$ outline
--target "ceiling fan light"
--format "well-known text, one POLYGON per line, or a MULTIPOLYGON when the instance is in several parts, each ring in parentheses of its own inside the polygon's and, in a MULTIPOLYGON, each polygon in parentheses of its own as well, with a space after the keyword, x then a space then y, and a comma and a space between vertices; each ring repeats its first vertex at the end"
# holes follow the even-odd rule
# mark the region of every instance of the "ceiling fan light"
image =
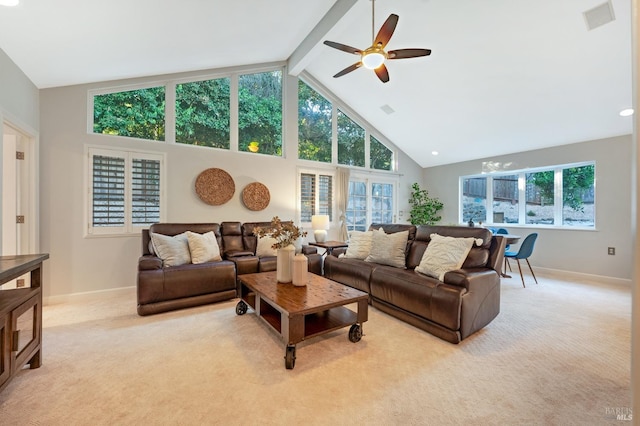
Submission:
POLYGON ((386 58, 382 53, 376 52, 366 53, 366 54, 362 56, 362 63, 365 68, 371 69, 375 69, 381 66, 384 62, 386 58))

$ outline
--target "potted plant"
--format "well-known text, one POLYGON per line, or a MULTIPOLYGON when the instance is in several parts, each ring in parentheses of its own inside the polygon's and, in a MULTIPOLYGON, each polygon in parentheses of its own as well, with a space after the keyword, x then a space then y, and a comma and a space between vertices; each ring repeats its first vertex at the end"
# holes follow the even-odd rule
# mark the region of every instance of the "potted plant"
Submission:
POLYGON ((277 258, 276 273, 278 282, 286 283, 292 281, 292 264, 295 252, 294 242, 299 238, 307 235, 307 232, 302 230, 291 222, 282 222, 277 215, 272 220, 269 228, 264 228, 258 227, 254 229, 254 233, 258 238, 263 237, 271 237, 275 242, 271 247, 277 251, 277 258))
POLYGON ((443 208, 443 204, 439 199, 430 197, 429 197, 427 189, 421 189, 418 183, 412 183, 412 192, 409 201, 411 207, 409 220, 412 225, 419 225, 423 224, 432 225, 441 220, 441 216, 437 214, 443 208))

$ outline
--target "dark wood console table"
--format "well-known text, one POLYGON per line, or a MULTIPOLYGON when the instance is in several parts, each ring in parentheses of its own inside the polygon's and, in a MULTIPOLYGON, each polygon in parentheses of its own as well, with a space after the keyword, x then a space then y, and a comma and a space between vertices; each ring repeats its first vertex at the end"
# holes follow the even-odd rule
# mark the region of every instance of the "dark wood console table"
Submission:
POLYGON ((49 254, 30 255, 0 256, 0 286, 25 274, 30 272, 30 287, 13 289, 0 289, 0 391, 6 387, 13 376, 28 363, 32 370, 41 366, 42 295, 42 262, 49 258, 49 254))

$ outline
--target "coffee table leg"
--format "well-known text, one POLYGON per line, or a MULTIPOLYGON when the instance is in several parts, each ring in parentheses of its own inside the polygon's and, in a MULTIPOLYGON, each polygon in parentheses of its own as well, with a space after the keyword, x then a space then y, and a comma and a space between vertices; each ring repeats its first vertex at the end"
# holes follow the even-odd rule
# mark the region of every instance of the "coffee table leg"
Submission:
POLYGON ((296 346, 294 345, 289 344, 286 348, 285 353, 285 365, 286 369, 292 369, 295 367, 296 353, 296 346))

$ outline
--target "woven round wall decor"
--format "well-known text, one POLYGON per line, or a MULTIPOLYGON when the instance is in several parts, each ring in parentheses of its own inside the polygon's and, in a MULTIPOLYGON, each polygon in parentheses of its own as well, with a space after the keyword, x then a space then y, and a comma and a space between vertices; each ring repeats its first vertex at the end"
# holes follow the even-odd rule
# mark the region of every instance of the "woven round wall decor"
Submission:
POLYGON ((269 205, 270 199, 270 194, 268 188, 263 184, 258 182, 254 182, 247 185, 242 192, 242 200, 244 204, 249 210, 256 211, 264 210, 269 205))
POLYGON ((235 191, 235 184, 232 177, 224 170, 217 168, 209 168, 200 173, 196 179, 195 188, 197 194, 201 200, 210 205, 221 205, 229 201, 232 197, 235 191))

